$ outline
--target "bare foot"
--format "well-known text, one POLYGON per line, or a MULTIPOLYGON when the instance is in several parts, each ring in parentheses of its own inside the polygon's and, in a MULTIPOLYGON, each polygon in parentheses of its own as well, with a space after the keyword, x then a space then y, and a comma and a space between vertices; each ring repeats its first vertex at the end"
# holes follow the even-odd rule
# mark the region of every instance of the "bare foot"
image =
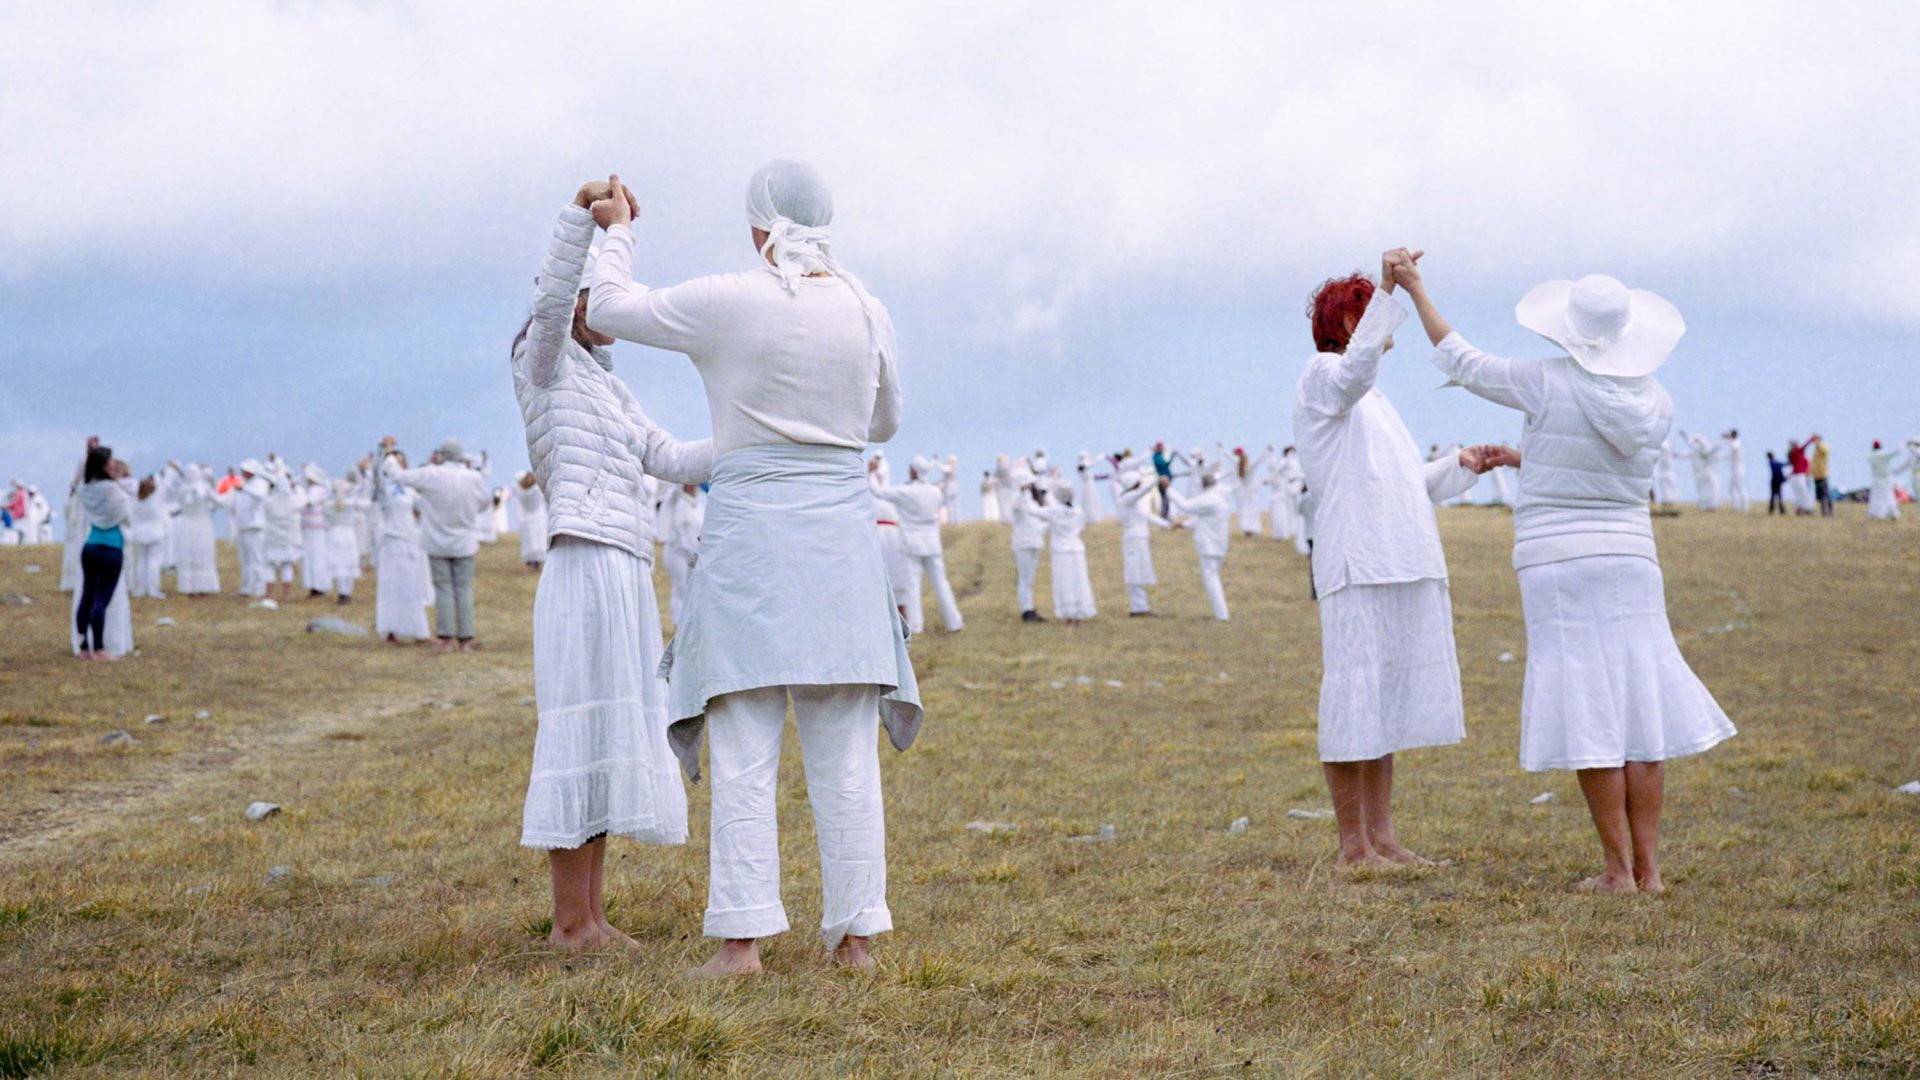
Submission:
POLYGON ((832 954, 832 962, 837 966, 845 969, 861 971, 872 971, 878 966, 870 954, 870 937, 848 936, 843 938, 832 954))
POLYGON ((1442 867, 1451 865, 1450 860, 1432 860, 1421 856, 1395 842, 1390 842, 1383 844, 1376 841, 1374 848, 1380 856, 1397 865, 1421 867, 1442 867))
POLYGON ((571 930, 564 930, 557 925, 547 938, 550 945, 571 952, 586 952, 601 948, 609 944, 611 939, 596 923, 588 922, 585 926, 571 930))
POLYGON ((83 661, 91 661, 95 658, 95 654, 90 650, 81 650, 75 654, 77 659, 83 661))
POLYGON ((461 642, 459 647, 461 652, 470 653, 480 651, 481 646, 476 639, 469 639, 461 642))
POLYGON ((124 657, 104 652, 96 652, 93 658, 98 661, 109 662, 120 662, 124 657))
POLYGON ((1631 876, 1620 876, 1603 873, 1575 883, 1572 887, 1574 891, 1586 893, 1609 894, 1634 894, 1639 890, 1631 876))
POLYGON ((763 970, 758 953, 757 942, 753 939, 728 939, 708 962, 690 973, 692 977, 704 979, 719 979, 760 974, 763 970))
POLYGON ((1638 892, 1656 894, 1664 892, 1664 883, 1657 869, 1642 876, 1637 870, 1635 879, 1638 892))
POLYGON ((448 654, 453 652, 455 648, 455 644, 452 639, 443 638, 438 640, 433 651, 437 654, 448 654))
POLYGON ((1370 848, 1361 848, 1352 850, 1342 849, 1338 857, 1338 864, 1343 867, 1354 869, 1376 869, 1393 867, 1395 863, 1370 848))

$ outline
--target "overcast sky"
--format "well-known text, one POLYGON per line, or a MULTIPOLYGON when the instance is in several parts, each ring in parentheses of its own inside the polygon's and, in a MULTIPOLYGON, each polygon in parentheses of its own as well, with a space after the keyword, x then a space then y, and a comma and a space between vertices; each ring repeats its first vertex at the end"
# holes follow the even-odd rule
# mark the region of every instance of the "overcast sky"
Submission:
MULTIPOLYGON (((0 0, 0 472, 62 490, 87 434, 97 432, 143 472, 170 457, 224 465, 269 450, 338 470, 390 432, 417 449, 452 434, 494 452, 496 483, 526 462, 506 361, 554 217, 581 181, 617 170, 643 202, 637 275, 652 285, 753 265, 741 199, 751 169, 776 154, 809 157, 836 184, 836 251, 890 307, 899 331, 908 418, 890 453, 956 452, 973 481, 996 453, 1046 447, 1056 459, 1128 446, 1286 443, 1292 387, 1311 348, 1303 307, 1317 281, 1356 268, 1376 272, 1383 247, 1425 247, 1428 284, 1458 328, 1483 347, 1528 356, 1550 351, 1512 321, 1512 303, 1539 279, 1606 271, 1676 302, 1690 330, 1662 375, 1688 430, 1743 429, 1751 488, 1764 488, 1763 450, 1818 429, 1831 441, 1840 480, 1864 484, 1867 441, 1920 435, 1915 349, 1920 340, 1920 7, 1768 3, 1375 5, 693 4, 12 4, 0 0)), ((1423 443, 1517 438, 1516 417, 1439 384, 1411 324, 1380 381, 1423 443)), ((685 358, 621 344, 617 368, 656 418, 685 437, 707 432, 704 398, 685 358)))

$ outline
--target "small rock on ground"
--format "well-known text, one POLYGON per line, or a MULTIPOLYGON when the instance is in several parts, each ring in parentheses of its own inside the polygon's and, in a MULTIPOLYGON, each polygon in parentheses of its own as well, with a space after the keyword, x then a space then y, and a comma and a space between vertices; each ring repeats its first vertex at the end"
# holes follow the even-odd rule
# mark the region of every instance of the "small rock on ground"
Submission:
POLYGON ((307 626, 307 633, 322 632, 351 637, 366 637, 369 632, 365 627, 350 623, 336 616, 329 615, 310 620, 307 626))
POLYGON ((1920 795, 1920 780, 1915 780, 1899 786, 1894 790, 1898 793, 1912 795, 1920 795))
POLYGON ((1229 834, 1238 835, 1246 833, 1250 826, 1250 819, 1244 816, 1234 819, 1230 824, 1227 830, 1229 834))
POLYGON ((1117 828, 1111 824, 1102 824, 1096 834, 1072 836, 1067 838, 1069 842, 1077 842, 1082 843, 1111 841, 1117 839, 1117 828))
POLYGON ((388 886, 394 883, 396 876, 392 874, 377 874, 356 879, 356 883, 369 886, 380 887, 388 886))
POLYGON ((1530 799, 1530 805, 1544 805, 1556 802, 1556 795, 1552 792, 1544 792, 1530 799))
POLYGON ((1333 817, 1332 811, 1318 810, 1311 810, 1296 808, 1291 808, 1286 812, 1289 818, 1305 820, 1318 820, 1333 817))
POLYGON ((31 605, 33 601, 30 595, 19 593, 7 593, 0 596, 0 604, 15 606, 31 605))
POLYGON ((203 721, 211 718, 211 713, 206 710, 201 710, 195 713, 195 719, 203 721))
POLYGON ((176 620, 169 616, 161 616, 156 619, 155 627, 173 627, 177 625, 176 620))
POLYGON ((280 880, 290 875, 292 871, 289 866, 281 865, 269 869, 266 879, 268 883, 280 880))
POLYGON ((143 723, 151 725, 165 722, 165 716, 162 714, 147 714, 143 719, 143 723))
POLYGON ((249 804, 245 811, 245 815, 249 820, 260 821, 279 812, 283 808, 278 804, 262 801, 256 801, 249 804))
POLYGON ((969 831, 982 834, 991 834, 1017 831, 1018 826, 1011 823, 995 822, 979 820, 966 823, 965 828, 969 831))
POLYGON ((101 737, 101 744, 110 746, 117 745, 137 745, 141 741, 125 730, 115 730, 101 737))
POLYGON ((278 603, 270 598, 264 598, 251 603, 249 606, 254 609, 273 611, 279 608, 278 603))

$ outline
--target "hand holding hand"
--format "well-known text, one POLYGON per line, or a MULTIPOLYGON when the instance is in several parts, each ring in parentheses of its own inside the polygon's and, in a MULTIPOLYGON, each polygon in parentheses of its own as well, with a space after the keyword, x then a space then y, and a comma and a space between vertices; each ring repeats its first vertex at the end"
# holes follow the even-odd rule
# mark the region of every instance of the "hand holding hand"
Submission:
POLYGON ((614 194, 612 186, 608 181, 595 180, 587 182, 580 187, 574 200, 574 204, 581 208, 589 208, 594 202, 609 198, 614 194))
POLYGON ((1504 466, 1521 467, 1521 453, 1517 450, 1508 446, 1488 444, 1463 448, 1460 452, 1459 461, 1462 466, 1471 470, 1477 474, 1483 474, 1495 468, 1504 466))
POLYGON ((629 190, 621 183, 617 174, 611 174, 607 183, 608 192, 604 197, 594 200, 589 207, 597 225, 604 229, 609 228, 614 224, 629 224, 639 212, 637 201, 629 190))

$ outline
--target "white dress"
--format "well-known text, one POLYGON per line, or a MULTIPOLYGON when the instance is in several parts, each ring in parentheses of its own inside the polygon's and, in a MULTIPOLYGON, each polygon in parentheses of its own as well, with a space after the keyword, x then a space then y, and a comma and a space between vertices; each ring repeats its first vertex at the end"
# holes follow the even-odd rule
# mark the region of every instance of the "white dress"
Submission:
POLYGON ((521 561, 526 564, 540 564, 544 562, 548 548, 548 525, 545 498, 540 487, 536 484, 518 490, 517 495, 520 518, 519 536, 521 561))
POLYGON ((1066 620, 1088 620, 1098 615, 1088 570, 1085 547, 1082 535, 1086 522, 1078 506, 1051 502, 1038 511, 1048 522, 1053 607, 1056 618, 1066 620))
POLYGON ((614 546, 562 535, 551 544, 537 590, 534 614, 534 671, 538 716, 531 774, 523 812, 522 846, 549 849, 574 848, 603 833, 659 844, 681 844, 687 836, 686 794, 667 744, 667 687, 650 661, 661 654, 663 641, 650 567, 641 559, 614 546))
POLYGON ((377 517, 375 634, 382 639, 390 635, 403 640, 424 640, 431 636, 426 610, 432 599, 428 570, 414 515, 415 496, 410 488, 389 482, 383 484, 381 495, 374 507, 377 517))
POLYGON ((174 494, 179 506, 179 514, 176 520, 176 591, 183 594, 214 594, 220 592, 221 586, 218 570, 215 531, 212 513, 216 505, 223 505, 230 497, 217 496, 210 480, 196 471, 194 475, 174 482, 174 494))

